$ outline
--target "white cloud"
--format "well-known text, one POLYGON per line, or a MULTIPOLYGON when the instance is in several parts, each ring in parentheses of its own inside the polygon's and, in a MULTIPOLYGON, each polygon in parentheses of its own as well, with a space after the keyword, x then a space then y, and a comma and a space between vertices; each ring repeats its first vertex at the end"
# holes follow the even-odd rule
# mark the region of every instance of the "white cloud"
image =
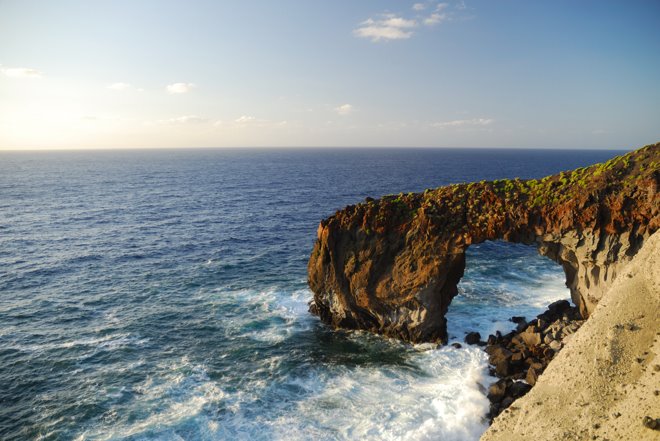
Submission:
POLYGON ((451 128, 468 127, 478 127, 491 125, 494 121, 494 119, 486 118, 475 118, 471 119, 456 120, 443 122, 437 122, 432 124, 433 127, 444 128, 453 127, 451 128))
POLYGON ((196 115, 185 115, 183 116, 171 119, 170 118, 170 122, 181 124, 193 124, 206 122, 207 120, 206 118, 200 117, 196 115))
POLYGON ((400 17, 392 16, 382 21, 383 25, 387 27, 404 28, 414 28, 417 24, 415 20, 402 18, 400 17))
POLYGON ((337 113, 338 115, 343 116, 344 116, 348 115, 354 111, 353 106, 350 104, 344 104, 339 106, 334 109, 337 113))
POLYGON ((240 117, 233 121, 239 124, 244 124, 254 122, 258 120, 255 117, 246 115, 243 115, 240 117))
POLYGON ((0 68, 0 73, 8 77, 19 78, 41 78, 43 75, 43 73, 35 69, 27 68, 0 68))
POLYGON ((169 94, 182 94, 186 93, 190 91, 197 86, 194 85, 196 84, 190 83, 184 83, 180 82, 182 83, 174 83, 166 86, 166 89, 169 94))
POLYGON ((444 14, 434 13, 424 19, 424 24, 428 26, 432 26, 446 20, 448 15, 444 14))
POLYGON ((266 119, 263 119, 248 115, 243 115, 231 121, 216 120, 213 124, 214 127, 224 129, 222 130, 243 129, 248 128, 253 129, 257 128, 262 129, 274 129, 284 127, 289 124, 286 120, 274 121, 266 119))
POLYGON ((421 24, 428 26, 433 26, 442 22, 450 20, 454 18, 454 12, 444 11, 449 9, 450 4, 446 2, 437 3, 434 1, 428 1, 424 3, 414 3, 412 9, 417 13, 414 18, 410 18, 390 13, 381 14, 375 18, 370 18, 360 23, 357 28, 352 31, 354 35, 361 38, 367 38, 374 42, 390 40, 407 39, 413 36, 415 27, 416 29, 421 24), (431 9, 429 13, 423 14, 426 9, 431 9))
MULTIPOLYGON (((185 115, 176 117, 165 120, 161 120, 155 121, 156 124, 163 125, 178 125, 199 124, 208 122, 208 119, 195 115, 185 115)), ((146 124, 154 124, 151 122, 146 122, 146 124)))
POLYGON ((382 19, 375 20, 370 18, 360 24, 360 27, 354 30, 354 35, 363 38, 368 38, 375 42, 383 40, 388 40, 405 39, 410 38, 413 34, 411 29, 417 26, 417 22, 412 19, 407 19, 390 14, 386 14, 382 19))
POLYGON ((126 90, 132 87, 129 83, 119 82, 118 82, 108 85, 107 88, 110 89, 120 91, 126 90))

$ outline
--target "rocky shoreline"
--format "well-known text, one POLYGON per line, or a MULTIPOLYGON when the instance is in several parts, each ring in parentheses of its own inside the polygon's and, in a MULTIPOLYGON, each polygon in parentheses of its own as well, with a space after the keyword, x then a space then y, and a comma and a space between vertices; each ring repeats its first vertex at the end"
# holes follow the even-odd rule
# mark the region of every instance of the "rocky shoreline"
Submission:
POLYGON ((584 322, 577 307, 573 306, 566 300, 560 300, 549 305, 546 311, 529 321, 524 317, 512 317, 510 320, 517 325, 515 330, 503 335, 499 332, 494 335, 489 335, 487 341, 483 341, 477 332, 468 333, 465 338, 466 343, 484 346, 485 352, 489 354, 490 373, 500 379, 488 388, 487 396, 491 404, 488 416, 490 423, 498 415, 511 406, 514 401, 529 392, 550 362, 563 347, 565 343, 580 327, 584 322))
MULTIPOLYGON (((564 326, 563 348, 554 354, 551 361, 531 389, 498 415, 481 437, 481 441, 574 440, 660 440, 660 390, 658 379, 660 367, 660 294, 660 236, 656 232, 648 240, 640 252, 625 266, 612 286, 605 294, 592 314, 575 333, 571 333, 574 326, 564 326)), ((552 329, 551 323, 546 329, 552 329)))
POLYGON ((511 179, 454 184, 418 193, 390 195, 346 207, 320 222, 308 266, 309 285, 315 296, 309 310, 334 328, 365 330, 410 342, 447 343, 446 313, 466 268, 465 250, 471 245, 494 239, 537 246, 539 253, 562 265, 574 307, 567 301, 556 302, 533 320, 513 316, 516 331, 489 336, 484 343, 476 332, 466 335, 466 343, 483 345, 498 381, 489 387, 491 426, 481 439, 511 441, 534 439, 651 439, 660 426, 656 413, 660 406, 660 393, 657 389, 657 356, 660 352, 659 323, 660 293, 659 264, 660 237, 655 234, 660 228, 660 142, 601 163, 537 179, 511 179))

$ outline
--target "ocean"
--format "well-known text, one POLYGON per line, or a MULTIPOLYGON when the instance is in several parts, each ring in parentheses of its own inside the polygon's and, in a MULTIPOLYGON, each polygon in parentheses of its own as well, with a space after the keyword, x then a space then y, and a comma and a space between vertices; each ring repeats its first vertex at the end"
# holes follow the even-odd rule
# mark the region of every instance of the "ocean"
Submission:
MULTIPOLYGON (((495 379, 488 375, 487 358, 479 348, 407 344, 361 332, 332 331, 306 310, 312 296, 306 284, 306 266, 319 221, 343 206, 386 194, 418 191, 451 183, 516 177, 535 178, 609 159, 622 152, 585 150, 437 149, 180 149, 170 150, 63 151, 0 152, 0 440, 477 440, 487 427, 488 402, 483 389, 495 379)), ((468 249, 466 273, 448 313, 450 341, 461 341, 467 331, 478 330, 482 335, 514 327, 508 317, 536 315, 554 300, 569 297, 561 268, 528 246, 489 241, 468 249)))

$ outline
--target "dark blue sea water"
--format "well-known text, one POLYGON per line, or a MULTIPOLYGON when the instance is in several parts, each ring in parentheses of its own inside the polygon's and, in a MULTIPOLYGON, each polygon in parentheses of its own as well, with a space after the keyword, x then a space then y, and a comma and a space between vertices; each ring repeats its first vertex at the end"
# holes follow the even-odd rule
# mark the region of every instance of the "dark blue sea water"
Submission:
MULTIPOLYGON (((307 313, 306 265, 319 221, 339 208, 369 196, 421 190, 450 183, 509 177, 533 178, 607 159, 618 152, 586 151, 367 149, 349 150, 208 150, 48 152, 0 152, 0 440, 354 440, 477 439, 484 429, 488 403, 479 386, 491 382, 481 350, 412 346, 362 333, 333 332, 307 313)), ((560 268, 528 247, 497 242, 470 248, 468 268, 448 317, 451 335, 460 340, 466 330, 508 329, 507 317, 537 313, 551 300, 568 297, 560 268)))

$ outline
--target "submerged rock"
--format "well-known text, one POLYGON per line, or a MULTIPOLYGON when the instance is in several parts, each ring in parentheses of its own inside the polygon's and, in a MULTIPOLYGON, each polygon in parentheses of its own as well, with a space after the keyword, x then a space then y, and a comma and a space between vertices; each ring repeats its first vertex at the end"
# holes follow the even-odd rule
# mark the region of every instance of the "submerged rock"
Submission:
MULTIPOLYGON (((644 242, 660 225, 660 144, 654 144, 613 159, 605 163, 561 173, 538 180, 506 180, 452 185, 419 193, 393 195, 347 207, 320 223, 316 242, 308 264, 309 285, 315 296, 309 310, 334 327, 366 330, 413 342, 445 342, 447 338, 445 315, 465 268, 465 251, 471 244, 500 239, 537 246, 540 253, 562 265, 573 301, 584 318, 591 313, 605 290, 617 276, 622 265, 638 252, 644 242)), ((567 304, 558 302, 551 314, 563 313, 567 304)), ((537 341, 538 334, 532 333, 527 338, 537 341)), ((546 323, 549 317, 538 317, 546 323)))

